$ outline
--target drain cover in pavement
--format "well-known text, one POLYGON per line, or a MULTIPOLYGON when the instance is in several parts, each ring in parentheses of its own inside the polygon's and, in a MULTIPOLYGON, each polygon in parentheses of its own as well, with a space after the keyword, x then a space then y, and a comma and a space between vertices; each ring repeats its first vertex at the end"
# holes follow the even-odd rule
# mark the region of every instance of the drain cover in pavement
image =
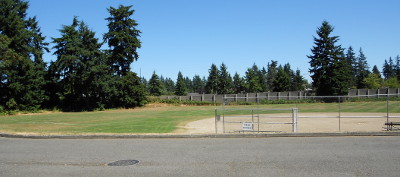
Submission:
POLYGON ((113 162, 106 164, 109 166, 128 166, 137 164, 140 162, 137 160, 121 160, 113 162))

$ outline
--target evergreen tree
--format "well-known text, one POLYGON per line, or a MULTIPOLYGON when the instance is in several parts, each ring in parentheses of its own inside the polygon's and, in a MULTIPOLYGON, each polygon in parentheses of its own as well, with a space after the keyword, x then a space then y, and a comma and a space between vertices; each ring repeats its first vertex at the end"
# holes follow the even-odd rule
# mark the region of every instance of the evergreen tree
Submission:
POLYGON ((186 76, 184 79, 185 84, 187 92, 191 92, 190 93, 194 92, 193 89, 193 85, 192 80, 188 77, 186 76))
POLYGON ((193 78, 192 82, 193 84, 193 91, 197 93, 204 93, 204 88, 205 84, 199 75, 195 75, 193 78))
POLYGON ((117 8, 111 7, 107 9, 111 16, 105 19, 108 21, 108 27, 109 31, 104 35, 104 39, 108 44, 110 48, 109 53, 109 64, 113 66, 113 68, 117 75, 126 75, 130 70, 130 64, 139 58, 137 51, 137 49, 141 47, 141 42, 138 38, 141 32, 137 29, 138 23, 130 17, 133 15, 134 11, 131 6, 123 6, 121 5, 117 8))
POLYGON ((149 79, 148 87, 150 95, 157 96, 158 96, 162 95, 163 87, 162 88, 162 83, 159 77, 158 76, 155 72, 156 71, 154 71, 150 80, 149 79))
POLYGON ((248 68, 248 69, 245 74, 246 74, 245 78, 246 84, 246 92, 249 93, 253 93, 262 92, 262 88, 260 84, 259 71, 259 70, 256 64, 253 64, 252 68, 248 68))
POLYGON ((347 63, 351 66, 351 77, 349 79, 349 83, 350 87, 355 88, 357 87, 357 77, 358 73, 356 72, 359 71, 355 68, 357 68, 357 59, 356 57, 353 49, 352 46, 350 46, 347 51, 346 56, 347 63))
POLYGON ((391 57, 390 56, 389 61, 385 60, 385 62, 383 66, 383 75, 386 80, 392 77, 396 76, 395 66, 391 57))
POLYGON ((383 76, 386 80, 387 79, 390 77, 390 69, 391 69, 389 64, 386 59, 385 59, 383 67, 383 72, 382 70, 383 76))
POLYGON ((314 42, 315 46, 311 50, 313 54, 308 56, 310 59, 310 64, 311 68, 309 69, 313 82, 313 86, 316 90, 316 94, 321 96, 330 95, 342 95, 347 94, 349 86, 348 83, 349 83, 348 78, 350 78, 350 68, 345 58, 342 46, 336 44, 340 38, 337 36, 330 36, 334 28, 326 21, 323 21, 322 26, 318 28, 316 32, 319 37, 314 37, 314 42))
POLYGON ((209 74, 205 88, 205 92, 209 94, 217 94, 219 82, 218 76, 219 78, 219 72, 220 72, 215 64, 212 64, 210 69, 209 70, 209 74))
POLYGON ((27 19, 27 15, 28 3, 20 0, 0 0, 0 86, 1 93, 0 106, 4 107, 8 110, 23 110, 36 111, 47 98, 44 91, 44 86, 46 83, 44 79, 45 71, 45 64, 43 61, 42 56, 45 51, 48 51, 46 42, 44 42, 45 38, 40 31, 35 17, 27 19))
POLYGON ((366 88, 366 83, 365 85, 364 80, 369 74, 369 67, 365 56, 361 48, 360 48, 359 52, 359 56, 357 57, 356 68, 355 68, 357 72, 356 73, 356 82, 357 88, 366 88))
POLYGON ((243 78, 236 72, 233 78, 233 83, 234 93, 241 93, 245 92, 245 82, 243 78))
POLYGON ((179 72, 178 75, 176 85, 175 91, 175 95, 182 96, 186 95, 187 94, 187 90, 186 86, 185 81, 181 72, 179 72))
POLYGON ((274 91, 274 81, 276 77, 277 69, 277 63, 278 65, 277 61, 271 60, 271 65, 269 62, 267 66, 268 69, 266 78, 266 82, 268 90, 272 91, 273 89, 274 91))
POLYGON ((295 74, 293 70, 291 68, 290 64, 288 63, 283 66, 283 70, 289 77, 289 89, 287 90, 284 91, 290 91, 294 89, 294 80, 295 74))
POLYGON ((291 90, 296 91, 301 91, 305 89, 304 86, 306 82, 301 74, 299 69, 297 69, 295 75, 293 77, 292 82, 293 80, 291 90))
POLYGON ((290 85, 291 85, 290 81, 290 77, 287 71, 285 71, 284 67, 283 67, 280 65, 277 70, 276 80, 275 78, 274 83, 274 92, 280 92, 289 91, 290 89, 290 85))
POLYGON ((219 94, 228 94, 232 93, 232 83, 233 85, 231 75, 227 72, 227 68, 225 64, 223 62, 220 67, 220 70, 218 78, 218 83, 217 90, 219 94))
POLYGON ((381 74, 377 66, 375 65, 374 64, 372 71, 372 73, 377 75, 379 79, 380 78, 381 80, 381 74))
POLYGON ((57 49, 53 54, 57 56, 57 60, 50 66, 50 70, 54 83, 59 90, 53 90, 62 97, 58 101, 65 110, 89 110, 101 107, 108 106, 106 101, 112 91, 110 90, 111 78, 112 74, 109 68, 106 64, 105 55, 100 51, 101 45, 95 37, 95 32, 91 31, 87 25, 83 22, 79 22, 75 16, 72 25, 68 26, 65 26, 60 30, 61 34, 61 38, 53 38, 53 43, 55 43, 54 49, 57 49))
POLYGON ((260 71, 259 73, 260 83, 263 93, 264 92, 268 91, 267 76, 268 73, 265 67, 263 67, 260 71))
POLYGON ((118 107, 129 108, 141 106, 145 105, 147 102, 146 86, 145 85, 141 83, 141 79, 138 77, 136 73, 129 71, 129 72, 122 76, 123 77, 114 76, 115 78, 116 84, 113 85, 117 88, 117 94, 112 94, 114 104, 113 107, 118 107))
POLYGON ((167 77, 167 79, 166 77, 164 82, 165 88, 165 93, 168 94, 174 94, 175 89, 175 85, 174 81, 170 78, 167 77))

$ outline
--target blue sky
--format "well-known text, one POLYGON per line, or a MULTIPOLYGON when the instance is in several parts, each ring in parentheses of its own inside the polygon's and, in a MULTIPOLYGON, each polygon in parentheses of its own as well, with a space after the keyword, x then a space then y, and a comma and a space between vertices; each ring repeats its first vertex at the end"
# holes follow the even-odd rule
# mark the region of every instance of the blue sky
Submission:
MULTIPOLYGON (((276 60, 281 64, 290 63, 293 69, 300 69, 304 77, 309 80, 309 67, 307 55, 311 54, 310 50, 313 45, 313 37, 317 28, 326 19, 335 29, 333 34, 341 37, 339 42, 345 49, 351 45, 357 52, 361 46, 370 66, 377 65, 381 71, 384 60, 400 54, 400 25, 399 21, 400 13, 400 0, 337 0, 333 1, 317 0, 210 0, 70 0, 66 1, 56 0, 29 0, 30 7, 28 11, 28 16, 36 16, 44 34, 50 43, 52 37, 59 37, 62 25, 70 25, 74 16, 84 21, 97 33, 97 37, 101 39, 103 34, 107 32, 107 23, 104 19, 109 16, 106 7, 122 5, 132 5, 135 12, 132 17, 139 23, 138 29, 142 31, 141 38, 142 48, 138 50, 140 58, 132 64, 132 70, 149 79, 154 70, 159 75, 176 79, 178 72, 182 72, 184 76, 193 77, 195 74, 208 77, 208 70, 213 63, 219 66, 222 62, 226 64, 229 72, 233 75, 237 71, 242 77, 246 70, 255 63, 260 67, 266 66, 269 61, 276 60)), ((56 60, 55 56, 46 53, 44 61, 56 60)))

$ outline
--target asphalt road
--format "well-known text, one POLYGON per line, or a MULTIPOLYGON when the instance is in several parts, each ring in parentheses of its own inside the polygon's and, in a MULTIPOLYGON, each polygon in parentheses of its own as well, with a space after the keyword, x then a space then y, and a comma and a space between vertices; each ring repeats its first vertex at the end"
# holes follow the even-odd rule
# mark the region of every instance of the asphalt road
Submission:
POLYGON ((335 176, 400 176, 400 137, 344 137, 278 138, 231 138, 153 139, 26 139, 0 138, 0 176, 4 177, 13 176, 109 176, 247 176, 335 176), (118 160, 140 160, 138 164, 130 166, 107 166, 106 164, 118 160))

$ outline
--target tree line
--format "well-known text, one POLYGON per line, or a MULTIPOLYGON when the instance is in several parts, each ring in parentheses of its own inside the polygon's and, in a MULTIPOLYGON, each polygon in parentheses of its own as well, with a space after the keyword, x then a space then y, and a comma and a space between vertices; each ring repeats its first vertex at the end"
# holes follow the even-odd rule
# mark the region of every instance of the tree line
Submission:
POLYGON ((182 96, 191 93, 222 94, 247 93, 251 93, 272 91, 276 92, 289 91, 300 91, 305 89, 308 83, 303 77, 299 69, 295 71, 292 69, 289 63, 278 66, 278 61, 271 60, 266 67, 262 67, 261 69, 254 63, 252 67, 248 68, 243 77, 236 72, 233 76, 227 71, 227 66, 223 63, 218 67, 214 64, 211 65, 208 77, 200 77, 199 75, 195 75, 192 79, 188 77, 184 77, 180 71, 178 74, 176 82, 169 78, 160 77, 154 71, 149 81, 143 78, 142 79, 143 83, 147 86, 149 94, 156 96, 173 94, 182 96))

